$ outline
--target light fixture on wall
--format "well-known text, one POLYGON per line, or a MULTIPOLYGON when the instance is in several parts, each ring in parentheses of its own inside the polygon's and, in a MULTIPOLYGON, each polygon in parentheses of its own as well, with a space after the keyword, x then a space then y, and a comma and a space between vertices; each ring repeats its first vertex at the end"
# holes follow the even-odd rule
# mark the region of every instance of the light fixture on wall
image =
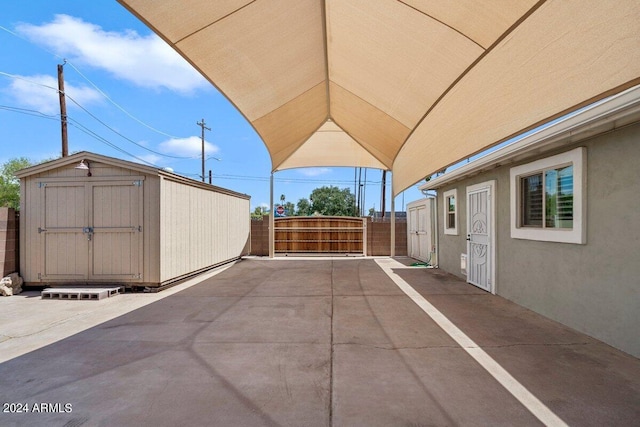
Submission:
POLYGON ((89 161, 85 162, 84 158, 74 169, 87 170, 87 176, 92 176, 89 165, 89 161))

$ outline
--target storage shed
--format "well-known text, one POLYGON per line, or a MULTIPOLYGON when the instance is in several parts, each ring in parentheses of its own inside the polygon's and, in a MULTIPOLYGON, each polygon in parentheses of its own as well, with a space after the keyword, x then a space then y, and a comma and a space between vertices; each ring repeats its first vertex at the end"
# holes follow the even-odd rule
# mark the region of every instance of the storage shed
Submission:
POLYGON ((87 152, 80 153, 21 170, 17 174, 21 181, 20 270, 27 285, 86 284, 118 283, 134 288, 163 286, 241 257, 250 251, 250 196, 186 178, 164 170, 87 152))
POLYGON ((407 252, 410 257, 422 261, 431 265, 437 265, 437 261, 435 255, 435 246, 434 234, 435 228, 433 219, 435 202, 433 198, 425 198, 407 204, 407 252))

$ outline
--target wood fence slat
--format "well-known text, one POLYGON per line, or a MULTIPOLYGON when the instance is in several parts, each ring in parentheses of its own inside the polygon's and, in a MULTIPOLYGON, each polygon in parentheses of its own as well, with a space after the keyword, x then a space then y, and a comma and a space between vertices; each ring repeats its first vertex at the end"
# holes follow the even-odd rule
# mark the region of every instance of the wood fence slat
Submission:
POLYGON ((274 234, 275 253, 331 253, 360 254, 364 253, 363 239, 366 223, 362 218, 346 217, 288 217, 284 218, 275 218, 274 234))

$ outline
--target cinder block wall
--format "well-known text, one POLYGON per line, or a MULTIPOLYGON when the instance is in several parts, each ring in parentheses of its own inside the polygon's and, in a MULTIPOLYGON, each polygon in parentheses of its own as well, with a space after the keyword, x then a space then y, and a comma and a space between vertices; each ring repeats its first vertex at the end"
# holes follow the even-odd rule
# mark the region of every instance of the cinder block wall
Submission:
POLYGON ((269 216, 264 216, 262 220, 251 220, 251 255, 262 256, 269 256, 269 216))
MULTIPOLYGON (((374 222, 369 218, 367 221, 367 255, 372 256, 386 256, 390 255, 390 243, 391 225, 389 221, 381 222, 374 222)), ((395 222, 395 256, 407 256, 407 222, 395 222)))
POLYGON ((16 211, 11 208, 2 207, 0 210, 0 268, 1 278, 18 270, 18 256, 19 252, 18 247, 18 224, 16 211))

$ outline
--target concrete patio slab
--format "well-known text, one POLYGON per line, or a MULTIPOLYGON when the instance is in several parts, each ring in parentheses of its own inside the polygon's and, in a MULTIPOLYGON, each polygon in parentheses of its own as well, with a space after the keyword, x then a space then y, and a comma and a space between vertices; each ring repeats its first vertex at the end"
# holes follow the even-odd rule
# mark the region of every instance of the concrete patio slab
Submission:
MULTIPOLYGON (((410 285, 480 347, 474 349, 464 348, 407 296, 373 258, 300 259, 249 259, 208 278, 138 307, 132 305, 119 314, 103 300, 89 303, 103 306, 91 315, 56 303, 83 304, 77 301, 43 301, 38 298, 23 298, 20 304, 0 302, 0 319, 5 307, 25 325, 14 324, 26 336, 0 341, 0 355, 13 354, 0 362, 0 393, 5 403, 29 403, 31 412, 0 411, 0 426, 101 425, 135 426, 212 425, 272 426, 541 425, 541 421, 507 388, 471 356, 470 350, 482 350, 566 425, 633 425, 640 417, 640 360, 433 269, 413 269, 389 259, 384 264, 410 285), (46 305, 48 312, 34 315, 46 305), (34 404, 46 410, 33 412, 34 404), (65 335, 59 329, 75 331, 65 335)), ((125 294, 111 300, 146 299, 150 294, 125 294)))

